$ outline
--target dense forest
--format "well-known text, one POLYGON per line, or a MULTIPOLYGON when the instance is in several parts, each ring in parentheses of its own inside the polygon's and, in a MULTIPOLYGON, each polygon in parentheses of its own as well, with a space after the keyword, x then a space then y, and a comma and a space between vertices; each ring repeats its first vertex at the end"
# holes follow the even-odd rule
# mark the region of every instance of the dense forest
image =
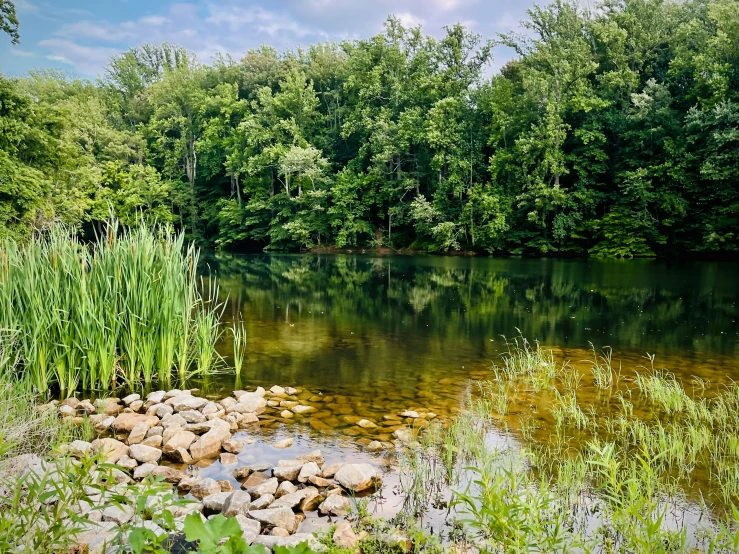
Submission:
POLYGON ((692 252, 725 254, 739 252, 739 0, 608 0, 590 9, 563 0, 531 9, 521 32, 485 39, 457 24, 447 27, 442 38, 432 38, 390 16, 382 33, 368 39, 320 44, 282 54, 266 45, 237 59, 225 57, 203 64, 185 49, 170 44, 142 45, 114 57, 95 83, 44 70, 19 78, 0 76, 0 236, 22 239, 61 221, 91 237, 112 212, 125 224, 142 217, 172 222, 202 244, 233 249, 293 250, 331 246, 408 248, 436 252, 455 250, 524 255, 667 256, 692 252), (493 74, 490 68, 496 43, 514 48, 516 57, 493 74))

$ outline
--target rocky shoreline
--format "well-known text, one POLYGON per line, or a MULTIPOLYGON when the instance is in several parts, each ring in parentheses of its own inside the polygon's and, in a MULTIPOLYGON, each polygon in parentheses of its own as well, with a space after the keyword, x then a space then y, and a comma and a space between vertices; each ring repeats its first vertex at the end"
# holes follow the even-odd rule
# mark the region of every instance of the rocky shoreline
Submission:
MULTIPOLYGON (((77 423, 90 422, 99 436, 91 442, 76 440, 62 447, 65 452, 77 460, 94 455, 114 466, 111 487, 124 487, 136 482, 156 478, 167 483, 180 495, 188 495, 194 500, 184 507, 158 506, 172 511, 173 518, 181 523, 189 513, 200 512, 205 519, 220 514, 237 519, 247 543, 267 546, 294 545, 307 540, 315 550, 321 548, 311 533, 299 533, 299 527, 307 512, 341 518, 349 514, 351 507, 350 495, 375 491, 382 483, 381 470, 369 463, 342 463, 326 465, 320 450, 279 460, 276 465, 257 463, 241 466, 237 456, 247 444, 255 441, 247 435, 260 427, 260 418, 267 410, 278 411, 283 419, 305 416, 316 409, 300 398, 301 389, 275 386, 268 390, 236 391, 232 395, 216 401, 197 396, 197 390, 154 391, 142 398, 138 393, 121 399, 109 398, 93 401, 71 398, 39 406, 41 410, 56 409, 62 417, 77 423), (206 467, 217 459, 241 485, 237 491, 231 481, 199 477, 197 468, 206 467)), ((108 506, 102 509, 94 504, 83 508, 91 527, 79 536, 80 545, 95 553, 135 516, 131 507, 108 506)), ((404 411, 389 418, 386 424, 395 442, 372 441, 364 447, 369 452, 402 447, 413 440, 416 429, 406 423, 423 422, 418 427, 426 427, 435 414, 404 411)), ((343 521, 334 538, 351 547, 358 539, 350 526, 343 521)), ((376 423, 360 416, 353 416, 358 427, 377 427, 376 423)), ((294 439, 289 438, 271 444, 276 448, 290 449, 294 439)))

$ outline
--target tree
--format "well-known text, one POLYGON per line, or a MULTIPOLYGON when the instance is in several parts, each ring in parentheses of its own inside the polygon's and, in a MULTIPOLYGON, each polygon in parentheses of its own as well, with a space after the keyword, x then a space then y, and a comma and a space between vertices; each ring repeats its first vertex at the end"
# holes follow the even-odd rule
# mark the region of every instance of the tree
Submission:
POLYGON ((13 0, 0 0, 0 30, 11 37, 11 43, 16 46, 20 41, 19 29, 19 22, 17 18, 15 6, 13 0))

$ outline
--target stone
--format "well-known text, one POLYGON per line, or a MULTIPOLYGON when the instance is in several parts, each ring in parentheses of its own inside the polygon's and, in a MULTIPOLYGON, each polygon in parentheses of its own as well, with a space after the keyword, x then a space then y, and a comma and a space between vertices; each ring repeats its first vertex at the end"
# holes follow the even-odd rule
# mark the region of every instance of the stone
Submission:
POLYGON ((222 465, 235 465, 238 463, 238 459, 236 455, 231 453, 221 453, 219 460, 222 465))
POLYGON ((187 476, 180 481, 177 486, 177 489, 181 491, 189 491, 203 479, 196 476, 187 476))
POLYGON ((226 451, 235 454, 239 453, 243 450, 244 446, 243 442, 236 439, 231 438, 224 441, 221 447, 226 451))
POLYGON ((397 439, 403 443, 411 443, 414 439, 414 435, 412 430, 404 427, 404 428, 397 429, 392 433, 393 437, 397 439))
POLYGON ((329 495, 318 507, 319 512, 324 515, 345 516, 348 514, 351 506, 350 501, 346 497, 338 495, 329 495))
POLYGON ((268 494, 274 495, 277 490, 278 484, 278 480, 275 478, 271 478, 255 486, 246 489, 253 499, 263 495, 268 494))
POLYGON ((221 492, 220 486, 217 481, 211 478, 206 478, 201 480, 191 488, 190 492, 195 498, 202 499, 210 495, 216 494, 221 492))
POLYGON ((290 437, 276 442, 273 445, 274 448, 283 449, 291 447, 294 443, 294 438, 290 437))
POLYGON ((253 393, 246 393, 239 398, 237 403, 232 405, 227 409, 227 413, 236 412, 245 414, 248 413, 258 414, 264 412, 267 405, 267 402, 264 398, 253 393))
POLYGON ((145 422, 147 430, 152 427, 159 424, 159 417, 129 412, 131 413, 122 413, 115 418, 112 426, 117 432, 130 433, 137 424, 145 422))
POLYGON ((165 404, 161 403, 150 406, 147 410, 147 415, 155 415, 159 418, 163 420, 166 416, 174 414, 174 410, 172 406, 165 404))
POLYGON ((127 396, 122 399, 122 401, 126 406, 130 406, 134 401, 140 400, 141 396, 138 394, 134 393, 127 396))
MULTIPOLYGON (((202 500, 205 514, 220 513, 223 511, 225 503, 233 493, 229 492, 218 492, 203 497, 202 500)), ((220 491, 220 485, 218 490, 220 491)))
POLYGON ((147 401, 151 402, 153 404, 161 403, 164 399, 165 394, 165 391, 158 391, 152 392, 147 395, 147 401))
POLYGON ((232 492, 234 491, 234 487, 232 482, 228 480, 222 479, 217 480, 222 492, 232 492))
POLYGON ((126 473, 116 468, 112 468, 110 472, 110 476, 115 483, 122 484, 127 484, 132 481, 131 477, 126 473))
POLYGON ((249 469, 253 472, 264 472, 268 471, 272 469, 272 465, 268 463, 257 463, 249 466, 249 469))
POLYGON ((299 460, 305 462, 314 462, 321 467, 324 463, 324 458, 320 450, 316 449, 306 454, 301 455, 296 458, 299 460))
POLYGON ((68 405, 62 405, 59 409, 59 414, 64 417, 70 417, 75 415, 77 410, 73 407, 68 405))
POLYGON ((292 481, 296 480, 304 463, 297 460, 280 460, 277 467, 272 470, 273 476, 277 478, 280 481, 292 481))
MULTIPOLYGON (((183 428, 188 425, 186 421, 177 414, 171 414, 167 417, 161 419, 161 425, 165 430, 165 431, 171 428, 183 428)), ((209 430, 209 426, 207 430, 205 431, 209 430)))
POLYGON ((196 410, 185 410, 178 412, 178 415, 184 419, 188 423, 201 423, 206 421, 206 417, 200 412, 196 410))
POLYGON ((269 494, 266 494, 261 496, 255 500, 251 503, 251 508, 249 509, 255 510, 259 510, 264 509, 270 506, 275 499, 273 495, 269 494))
POLYGON ((261 526, 259 522, 244 515, 240 514, 236 514, 235 517, 242 531, 242 536, 249 546, 251 545, 260 533, 261 529, 261 526))
POLYGON ((398 414, 400 417, 405 418, 411 418, 415 419, 419 417, 419 416, 418 412, 410 410, 408 410, 398 414))
POLYGON ((259 419, 256 414, 252 413, 247 413, 245 414, 240 414, 241 416, 240 421, 239 419, 238 425, 240 429, 245 429, 249 428, 249 426, 254 424, 259 423, 259 419))
POLYGON ((195 461, 207 458, 214 458, 218 456, 223 442, 231 437, 230 426, 221 420, 214 420, 209 423, 211 423, 211 429, 202 436, 190 446, 190 452, 192 457, 195 461))
POLYGON ((97 410, 95 406, 88 400, 83 400, 77 404, 76 408, 77 412, 82 413, 86 413, 87 415, 91 415, 96 414, 97 410))
POLYGON ((130 472, 135 470, 139 465, 137 461, 133 459, 128 456, 124 455, 116 463, 116 465, 125 470, 130 472))
POLYGON ((219 411, 219 407, 215 402, 209 401, 200 409, 201 414, 207 417, 207 416, 218 412, 219 411))
POLYGON ((305 497, 305 493, 301 490, 288 494, 282 496, 274 501, 270 506, 270 508, 293 508, 299 504, 303 499, 305 497))
POLYGON ((309 462, 304 464, 300 470, 299 474, 297 478, 298 482, 305 483, 312 476, 316 476, 320 474, 321 470, 315 462, 309 462))
POLYGON ((142 442, 145 439, 150 427, 147 422, 141 421, 134 426, 128 436, 127 441, 129 445, 137 444, 142 442))
POLYGON ((94 415, 89 417, 90 422, 93 423, 95 429, 98 433, 102 433, 108 431, 111 427, 115 420, 114 416, 106 416, 101 413, 99 418, 94 420, 95 416, 94 415))
POLYGON ((103 413, 107 415, 115 415, 119 414, 123 407, 119 404, 119 400, 116 398, 110 397, 112 398, 98 399, 95 404, 99 407, 103 407, 102 408, 103 413))
POLYGON ((80 440, 76 440, 69 444, 67 450, 69 454, 77 458, 81 458, 91 453, 92 449, 92 444, 89 442, 80 440))
POLYGON ((276 396, 285 395, 286 391, 283 387, 276 385, 272 387, 268 390, 274 395, 276 396))
POLYGON ((383 450, 384 448, 383 444, 381 442, 374 440, 376 441, 372 441, 366 446, 366 450, 370 452, 378 452, 383 450))
POLYGON ((288 494, 294 493, 298 490, 296 486, 289 481, 282 481, 279 485, 275 494, 275 498, 279 498, 288 494))
POLYGON ((141 480, 151 475, 153 471, 157 468, 157 465, 153 463, 145 463, 135 468, 133 475, 134 479, 141 480))
POLYGON ((117 506, 113 505, 105 508, 102 513, 102 520, 113 522, 119 525, 122 525, 129 522, 133 518, 134 512, 134 508, 128 505, 123 505, 117 506))
POLYGON ((141 444, 152 447, 161 449, 163 440, 163 437, 160 435, 156 435, 151 437, 146 438, 141 444))
POLYGON ((328 480, 317 475, 312 475, 314 476, 309 477, 308 482, 320 488, 326 488, 331 486, 334 484, 328 480))
POLYGON ((261 535, 257 536, 252 544, 257 545, 261 545, 272 550, 276 547, 293 548, 303 543, 307 543, 310 549, 315 552, 325 552, 326 548, 312 533, 297 533, 287 537, 279 537, 268 535, 261 535))
POLYGON ((344 466, 344 463, 338 463, 323 467, 321 474, 321 477, 328 479, 333 478, 338 471, 344 466))
POLYGON ((299 415, 303 414, 317 411, 316 408, 310 406, 302 405, 297 405, 290 409, 294 412, 294 413, 299 415))
MULTIPOLYGON (((69 397, 62 401, 60 405, 63 406, 68 406, 73 408, 74 410, 80 404, 80 400, 75 397, 69 397)), ((46 406, 52 407, 56 405, 53 401, 47 405, 46 406)))
POLYGON ((381 477, 378 471, 372 465, 365 463, 360 464, 345 464, 334 476, 335 480, 343 487, 348 490, 353 492, 357 492, 365 490, 377 485, 381 481, 381 477))
POLYGON ((158 461, 162 455, 162 451, 158 449, 140 444, 135 444, 129 447, 129 457, 142 463, 153 463, 158 461))
POLYGON ((173 399, 171 404, 175 412, 180 412, 190 410, 199 410, 209 402, 203 398, 193 396, 189 394, 180 394, 173 399))
POLYGON ((142 408, 144 404, 144 401, 140 400, 135 400, 129 405, 130 409, 134 412, 139 412, 142 408))
POLYGON ((297 521, 295 515, 291 509, 287 508, 268 508, 266 509, 249 511, 249 517, 258 521, 265 527, 282 527, 292 534, 297 528, 297 521))
POLYGON ((290 533, 285 529, 281 527, 275 527, 271 530, 270 534, 271 536, 280 537, 289 537, 290 533))
POLYGON ((342 521, 337 526, 333 534, 333 540, 336 545, 343 548, 348 548, 352 549, 355 548, 359 540, 350 523, 346 521, 342 521))
POLYGON ((299 510, 303 512, 313 511, 317 509, 322 500, 321 496, 315 488, 311 487, 307 487, 306 489, 303 489, 303 498, 298 505, 299 510))
POLYGON ((180 481, 187 476, 184 472, 168 466, 157 466, 150 474, 156 477, 160 476, 163 477, 165 482, 171 483, 175 484, 180 482, 180 481))
POLYGON ((372 429, 377 427, 377 425, 373 422, 366 419, 360 419, 356 424, 360 427, 364 428, 365 429, 372 429))
POLYGON ((246 516, 251 508, 251 497, 249 493, 245 491, 234 491, 224 503, 222 511, 223 515, 227 517, 233 517, 239 514, 246 516))
POLYGON ((111 438, 105 438, 101 439, 97 439, 91 443, 92 452, 95 454, 100 454, 107 463, 115 463, 124 455, 128 455, 128 446, 122 442, 111 438))
POLYGON ((253 472, 246 480, 242 485, 242 489, 247 489, 252 488, 265 482, 270 478, 262 472, 253 472))
POLYGON ((292 411, 288 410, 283 410, 280 414, 282 418, 289 419, 293 418, 295 414, 292 411))
POLYGON ((233 473, 234 478, 239 479, 243 479, 247 478, 250 474, 252 470, 248 467, 241 467, 236 469, 233 473))
POLYGON ((183 395, 189 395, 191 394, 189 390, 172 389, 168 391, 164 395, 163 399, 166 400, 174 398, 183 395))

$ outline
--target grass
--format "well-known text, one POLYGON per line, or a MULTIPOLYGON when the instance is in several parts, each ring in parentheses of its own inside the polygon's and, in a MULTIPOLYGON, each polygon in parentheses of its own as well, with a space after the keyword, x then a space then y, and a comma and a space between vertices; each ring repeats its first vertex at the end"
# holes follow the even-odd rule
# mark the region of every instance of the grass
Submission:
POLYGON ((592 381, 586 385, 578 371, 565 362, 554 375, 554 353, 520 338, 510 344, 502 366, 495 366, 495 379, 480 384, 478 396, 469 400, 468 409, 445 429, 418 438, 422 447, 408 449, 405 455, 415 460, 402 468, 413 474, 400 482, 408 484, 406 493, 414 496, 414 510, 448 494, 455 514, 464 521, 467 540, 484 552, 626 552, 641 553, 736 552, 739 545, 739 415, 739 385, 733 383, 718 389, 696 380, 690 394, 673 374, 654 367, 654 359, 631 380, 623 378, 621 368, 615 369, 610 348, 591 360, 592 381), (526 388, 528 404, 537 395, 547 395, 541 405, 546 417, 508 413, 512 400, 526 388), (432 460, 446 460, 444 472, 433 472, 432 460))
POLYGON ((210 372, 216 359, 215 343, 219 335, 218 321, 222 307, 217 301, 218 289, 214 279, 204 288, 195 276, 199 253, 194 246, 186 244, 183 236, 163 227, 122 228, 113 220, 105 233, 90 244, 83 244, 71 230, 59 226, 23 245, 7 240, 0 243, 0 325, 3 347, 0 356, 0 370, 12 364, 2 361, 10 355, 22 379, 41 393, 56 387, 63 395, 75 390, 111 389, 122 383, 169 381, 174 372, 184 379, 188 374, 210 372))

